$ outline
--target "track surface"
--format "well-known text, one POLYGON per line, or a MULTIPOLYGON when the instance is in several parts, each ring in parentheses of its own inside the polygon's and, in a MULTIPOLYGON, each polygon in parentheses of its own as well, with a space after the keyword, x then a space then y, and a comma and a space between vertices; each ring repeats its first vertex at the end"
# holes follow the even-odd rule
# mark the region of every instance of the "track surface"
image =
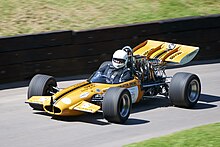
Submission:
MULTIPOLYGON (((44 113, 38 111, 34 111, 27 105, 24 102, 26 98, 27 87, 16 88, 3 90, 0 91, 0 147, 10 147, 15 146, 17 147, 54 146, 107 146, 111 147, 120 146, 126 144, 143 140, 150 138, 167 134, 189 128, 210 123, 220 122, 220 63, 214 64, 207 64, 166 70, 168 75, 172 75, 176 72, 181 71, 190 72, 198 74, 202 83, 202 94, 199 102, 194 109, 187 109, 172 107, 167 99, 149 99, 134 106, 129 120, 124 125, 114 124, 109 124, 106 120, 102 119, 102 114, 90 114, 82 116, 62 119, 53 119, 44 113)), ((78 81, 65 81, 57 83, 61 87, 68 86, 78 81)))

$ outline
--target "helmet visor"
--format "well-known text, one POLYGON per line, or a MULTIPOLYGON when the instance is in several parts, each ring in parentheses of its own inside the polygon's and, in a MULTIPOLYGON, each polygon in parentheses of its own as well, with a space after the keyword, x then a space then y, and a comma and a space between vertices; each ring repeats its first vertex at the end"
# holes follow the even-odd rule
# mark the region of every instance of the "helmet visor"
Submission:
POLYGON ((113 58, 113 61, 116 63, 120 64, 124 64, 125 62, 125 60, 123 59, 113 58))

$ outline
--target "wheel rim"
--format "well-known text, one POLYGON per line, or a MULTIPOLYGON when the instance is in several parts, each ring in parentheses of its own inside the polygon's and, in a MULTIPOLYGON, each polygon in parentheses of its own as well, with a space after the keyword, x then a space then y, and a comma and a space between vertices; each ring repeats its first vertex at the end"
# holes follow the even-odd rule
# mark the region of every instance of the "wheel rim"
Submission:
POLYGON ((45 88, 45 94, 43 95, 50 96, 53 94, 50 92, 53 92, 53 88, 51 87, 54 85, 46 85, 45 88))
POLYGON ((43 95, 50 96, 56 93, 57 91, 52 87, 56 87, 56 85, 54 81, 51 80, 49 81, 48 82, 45 86, 45 90, 43 95))
POLYGON ((194 80, 191 81, 189 85, 188 96, 190 102, 194 102, 198 99, 200 91, 199 82, 198 81, 194 79, 194 80))
POLYGON ((120 101, 119 106, 120 115, 123 117, 125 117, 129 114, 130 108, 130 100, 128 95, 127 94, 123 94, 120 101))

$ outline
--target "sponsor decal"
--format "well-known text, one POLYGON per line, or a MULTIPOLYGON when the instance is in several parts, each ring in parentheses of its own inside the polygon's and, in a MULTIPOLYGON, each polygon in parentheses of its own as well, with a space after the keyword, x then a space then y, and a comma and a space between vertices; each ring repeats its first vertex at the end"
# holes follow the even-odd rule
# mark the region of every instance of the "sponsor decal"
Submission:
POLYGON ((129 91, 131 95, 132 103, 135 103, 138 97, 138 88, 139 87, 136 86, 128 88, 129 91))
POLYGON ((81 89, 81 92, 88 91, 88 90, 93 88, 94 87, 96 86, 94 84, 90 84, 85 86, 81 89))
POLYGON ((85 92, 81 94, 80 97, 80 98, 84 98, 88 96, 89 94, 89 92, 85 92))
POLYGON ((96 92, 100 93, 98 92, 101 92, 101 90, 97 88, 96 91, 96 92))
POLYGON ((65 104, 71 104, 71 99, 69 98, 62 98, 61 101, 65 104))
POLYGON ((38 100, 41 102, 43 102, 49 98, 43 97, 42 97, 38 100))
POLYGON ((170 60, 171 58, 171 60, 175 58, 177 56, 181 54, 183 52, 178 52, 174 54, 169 57, 170 60))
POLYGON ((85 103, 82 105, 82 109, 83 107, 85 109, 90 107, 91 106, 93 105, 89 103, 85 103))
POLYGON ((100 109, 100 106, 95 105, 91 103, 84 101, 82 101, 82 103, 75 107, 74 106, 74 110, 77 110, 87 112, 93 113, 100 109))

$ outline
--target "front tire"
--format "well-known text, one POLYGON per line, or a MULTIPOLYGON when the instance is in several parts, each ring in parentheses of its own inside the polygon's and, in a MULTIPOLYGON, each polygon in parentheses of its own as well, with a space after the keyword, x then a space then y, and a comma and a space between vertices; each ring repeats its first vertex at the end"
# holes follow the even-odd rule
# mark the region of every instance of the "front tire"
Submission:
POLYGON ((194 74, 181 72, 175 74, 171 81, 169 89, 169 97, 173 105, 181 107, 192 108, 198 101, 200 96, 201 90, 201 84, 198 76, 194 74))
POLYGON ((103 110, 103 115, 106 120, 110 122, 122 124, 125 123, 128 118, 130 114, 132 102, 131 101, 131 97, 130 93, 127 89, 115 87, 113 88, 109 88, 105 94, 103 100, 102 108, 103 110))
MULTIPOLYGON (((55 92, 53 88, 51 87, 56 87, 57 85, 57 83, 55 79, 51 76, 39 74, 35 75, 32 79, 29 84, 27 98, 28 96, 28 99, 33 96, 48 96, 52 95, 51 92, 55 92)), ((43 110, 43 109, 42 105, 34 104, 29 104, 33 109, 38 110, 43 110)))

